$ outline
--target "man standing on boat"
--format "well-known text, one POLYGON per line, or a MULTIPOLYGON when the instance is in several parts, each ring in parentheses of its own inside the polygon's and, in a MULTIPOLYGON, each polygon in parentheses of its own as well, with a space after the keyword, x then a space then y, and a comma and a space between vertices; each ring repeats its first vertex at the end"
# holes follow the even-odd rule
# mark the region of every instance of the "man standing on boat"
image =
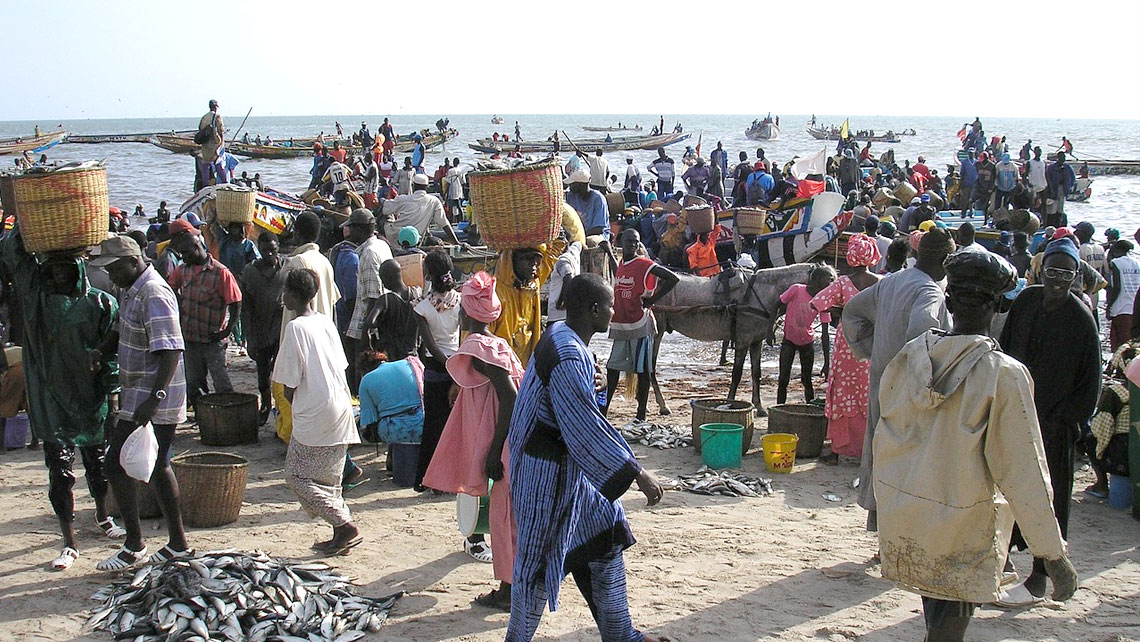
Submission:
POLYGON ((200 184, 195 185, 195 192, 206 184, 217 184, 229 182, 228 170, 222 161, 224 157, 224 136, 225 130, 222 117, 218 111, 219 106, 216 100, 211 99, 208 104, 209 111, 201 117, 194 141, 200 145, 198 154, 201 177, 200 184), (210 178, 215 180, 211 183, 210 178))

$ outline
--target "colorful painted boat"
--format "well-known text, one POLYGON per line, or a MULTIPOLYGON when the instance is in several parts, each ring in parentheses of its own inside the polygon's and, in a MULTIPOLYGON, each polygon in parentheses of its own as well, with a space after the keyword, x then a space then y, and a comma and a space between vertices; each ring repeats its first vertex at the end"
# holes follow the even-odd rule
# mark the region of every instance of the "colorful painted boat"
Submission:
MULTIPOLYGON (((889 131, 885 134, 879 135, 862 135, 858 134, 852 130, 850 134, 855 140, 862 141, 889 143, 897 143, 901 141, 901 136, 889 131)), ((806 131, 814 138, 818 140, 828 140, 839 141, 839 129, 813 127, 809 126, 806 131)))
MULTIPOLYGON (((573 145, 564 139, 559 142, 561 151, 573 151, 575 145, 582 150, 592 152, 597 149, 608 152, 642 149, 655 149, 677 143, 690 138, 691 134, 685 133, 668 133, 663 135, 614 138, 609 141, 602 139, 575 140, 573 145)), ((530 141, 496 141, 490 138, 485 138, 468 145, 473 150, 489 154, 515 151, 517 146, 521 153, 552 153, 556 151, 554 142, 550 140, 530 141)))
MULTIPOLYGON (((302 201, 288 193, 269 188, 258 192, 255 198, 254 213, 254 223, 264 229, 280 234, 288 228, 297 215, 304 211, 306 206, 302 201)), ((207 186, 195 194, 180 206, 179 211, 180 216, 191 212, 206 221, 212 218, 213 202, 216 197, 215 186, 207 186)))
MULTIPOLYGON (((297 144, 295 138, 292 144, 257 145, 239 142, 231 142, 226 145, 227 150, 234 155, 254 158, 277 159, 308 157, 313 155, 313 144, 297 144)), ((433 149, 456 137, 458 133, 455 129, 440 133, 428 134, 423 137, 423 142, 426 149, 433 149)), ((414 149, 415 140, 409 135, 399 137, 394 148, 394 153, 408 153, 414 149)))
POLYGON ((150 143, 152 138, 161 135, 192 136, 196 131, 190 130, 182 131, 140 133, 132 134, 108 134, 82 135, 72 134, 67 137, 66 143, 71 144, 136 143, 150 143))
POLYGON ((67 131, 57 131, 37 136, 19 137, 0 140, 0 156, 4 155, 19 154, 24 152, 39 153, 64 141, 69 136, 67 131))
POLYGON ((151 144, 175 153, 186 154, 194 154, 200 146, 194 142, 193 137, 188 135, 166 134, 159 134, 150 139, 151 144))

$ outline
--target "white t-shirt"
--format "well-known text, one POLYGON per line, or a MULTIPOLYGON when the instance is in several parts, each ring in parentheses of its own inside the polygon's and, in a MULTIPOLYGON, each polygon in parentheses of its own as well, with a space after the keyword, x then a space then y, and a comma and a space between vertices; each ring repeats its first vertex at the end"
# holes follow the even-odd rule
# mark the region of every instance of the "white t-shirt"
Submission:
POLYGON ((462 181, 463 173, 458 167, 452 167, 447 173, 446 177, 448 184, 448 200, 461 200, 463 197, 463 185, 462 181))
POLYGON ((1047 181, 1045 172, 1046 166, 1044 161, 1035 159, 1028 160, 1028 178, 1035 191, 1044 190, 1047 186, 1047 181))
POLYGON ((594 186, 607 186, 609 183, 609 170, 608 163, 603 156, 586 156, 586 161, 590 169, 590 184, 594 186))
MULTIPOLYGON (((456 305, 449 309, 442 311, 437 310, 430 299, 430 295, 425 294, 425 298, 414 307, 414 311, 424 319, 433 338, 443 354, 442 359, 450 358, 458 349, 459 345, 459 314, 460 306, 456 305)), ((431 355, 438 358, 442 355, 431 355)))
POLYGON ((449 225, 443 209, 443 205, 439 198, 423 190, 419 190, 407 195, 401 195, 384 203, 382 212, 390 217, 385 236, 395 242, 402 227, 407 226, 414 226, 424 237, 433 223, 443 229, 449 225))
POLYGON ((292 405, 292 438, 305 446, 318 447, 359 443, 345 371, 347 362, 336 326, 328 315, 314 313, 294 318, 285 328, 272 377, 273 381, 295 390, 292 405))
POLYGON ((329 167, 321 180, 333 182, 333 192, 350 189, 351 185, 349 178, 349 168, 344 164, 337 162, 333 162, 329 167))
POLYGON ((574 240, 558 258, 553 268, 548 284, 548 325, 553 322, 566 319, 566 310, 557 308, 557 303, 565 283, 580 273, 580 255, 582 247, 580 242, 574 240))

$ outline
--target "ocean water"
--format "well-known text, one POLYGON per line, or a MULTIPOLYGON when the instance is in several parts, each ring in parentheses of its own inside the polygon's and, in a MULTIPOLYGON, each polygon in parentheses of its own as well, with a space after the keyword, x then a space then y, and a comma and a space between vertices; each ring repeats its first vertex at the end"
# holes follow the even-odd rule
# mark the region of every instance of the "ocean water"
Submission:
MULTIPOLYGON (((165 199, 172 210, 193 194, 194 159, 147 144, 61 144, 46 151, 51 160, 106 159, 111 204, 131 212, 139 202, 149 214, 165 199)), ((399 134, 433 126, 438 117, 447 116, 460 137, 430 152, 425 165, 433 171, 447 156, 469 164, 480 156, 466 145, 496 132, 512 134, 517 119, 524 139, 545 139, 557 130, 576 140, 606 136, 581 130, 582 125, 596 126, 640 124, 646 132, 659 121, 660 115, 519 115, 503 113, 504 125, 491 125, 491 115, 404 115, 388 117, 399 134)), ((1048 152, 1054 150, 1064 135, 1072 141, 1077 158, 1140 159, 1140 121, 989 118, 980 113, 987 136, 1004 135, 1014 156, 1028 138, 1048 152)), ((809 115, 780 115, 781 133, 777 141, 748 141, 743 131, 764 112, 750 115, 664 115, 667 131, 679 121, 692 138, 669 148, 670 155, 679 160, 685 145, 696 145, 699 136, 705 157, 720 140, 729 154, 731 167, 742 150, 754 157, 757 146, 763 146, 768 157, 779 163, 834 147, 834 142, 813 140, 805 130, 809 115)), ((924 155, 929 165, 944 171, 958 149, 957 131, 975 116, 971 114, 958 119, 902 116, 872 116, 851 118, 852 129, 874 129, 876 133, 914 128, 917 133, 893 145, 898 163, 924 155)), ((1140 226, 1140 176, 1095 177, 1090 201, 1065 205, 1071 223, 1089 220, 1101 231, 1116 226, 1129 235, 1140 226)), ((194 129, 198 118, 0 122, 0 138, 30 134, 37 123, 46 132, 60 125, 75 134, 128 133, 194 129)), ((338 119, 346 132, 357 131, 363 119, 374 133, 385 115, 332 115, 326 116, 250 117, 242 131, 278 139, 334 133, 338 119)), ((282 160, 242 159, 237 171, 259 172, 268 186, 295 192, 308 187, 310 159, 304 158, 282 160)), ((624 176, 625 152, 607 154, 612 173, 624 176)), ((642 170, 657 155, 652 149, 629 152, 642 170)), ((841 124, 843 116, 816 114, 818 124, 841 124)), ((231 133, 242 121, 242 114, 223 113, 231 133)), ((871 149, 880 153, 889 145, 875 142, 871 149)), ((12 157, 0 157, 0 163, 9 164, 12 157)))

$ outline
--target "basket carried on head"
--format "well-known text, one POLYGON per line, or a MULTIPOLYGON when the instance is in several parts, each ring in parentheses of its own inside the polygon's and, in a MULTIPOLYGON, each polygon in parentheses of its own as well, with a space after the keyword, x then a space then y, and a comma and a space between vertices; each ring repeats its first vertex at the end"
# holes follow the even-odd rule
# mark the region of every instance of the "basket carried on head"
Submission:
POLYGON ((231 392, 206 394, 198 398, 196 405, 196 412, 202 444, 212 446, 229 446, 253 443, 258 441, 259 397, 253 394, 231 392))
POLYGON ((552 241, 558 237, 564 200, 561 167, 557 161, 549 160, 511 169, 475 172, 468 175, 472 213, 481 235, 488 246, 498 250, 533 247, 552 241))
POLYGON ((215 527, 235 522, 239 515, 247 481, 248 460, 238 455, 220 452, 205 452, 182 455, 174 458, 171 463, 179 483, 182 515, 186 525, 194 527, 215 527))
POLYGON ((73 249, 96 245, 107 238, 109 226, 109 203, 105 167, 86 165, 80 167, 10 176, 11 204, 5 201, 5 212, 17 215, 25 248, 30 252, 48 252, 73 249))
POLYGON ((223 224, 236 222, 241 223, 250 223, 254 220, 255 205, 257 190, 230 185, 217 186, 215 193, 215 204, 217 221, 223 224))

